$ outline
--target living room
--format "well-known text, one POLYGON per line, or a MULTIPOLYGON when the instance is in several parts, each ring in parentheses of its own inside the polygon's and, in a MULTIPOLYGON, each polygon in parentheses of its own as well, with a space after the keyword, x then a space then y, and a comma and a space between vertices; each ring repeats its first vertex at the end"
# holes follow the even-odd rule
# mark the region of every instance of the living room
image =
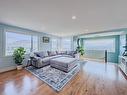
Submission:
POLYGON ((109 1, 102 1, 98 0, 92 1, 85 0, 73 1, 74 0, 66 1, 64 0, 60 1, 56 0, 52 1, 38 0, 34 1, 24 0, 15 1, 17 0, 1 0, 0 3, 0 69, 0 95, 44 95, 109 95, 127 95, 127 54, 127 25, 126 18, 127 14, 125 8, 123 7, 127 2, 123 0, 117 1, 111 0, 109 5, 109 1), (107 8, 106 6, 110 6, 107 8))

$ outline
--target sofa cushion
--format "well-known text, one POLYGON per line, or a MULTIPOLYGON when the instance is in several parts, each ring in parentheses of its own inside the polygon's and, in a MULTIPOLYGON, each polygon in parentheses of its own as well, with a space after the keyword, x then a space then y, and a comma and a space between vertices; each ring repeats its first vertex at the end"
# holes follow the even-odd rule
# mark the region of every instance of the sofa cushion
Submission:
POLYGON ((51 62, 51 66, 55 64, 59 65, 63 67, 67 67, 66 68, 71 65, 75 60, 76 62, 76 59, 75 58, 63 57, 57 57, 59 58, 55 58, 50 60, 51 62))
POLYGON ((74 51, 67 51, 67 55, 69 55, 73 57, 75 57, 76 52, 74 51))
POLYGON ((44 58, 44 56, 43 52, 35 52, 34 54, 38 57, 44 58))
POLYGON ((67 55, 73 55, 77 52, 74 51, 67 51, 67 55))
POLYGON ((40 60, 43 62, 47 62, 50 61, 50 58, 48 57, 46 57, 40 60))
POLYGON ((48 56, 47 52, 43 51, 41 52, 35 52, 34 54, 38 57, 39 57, 43 58, 48 56))
POLYGON ((61 54, 67 54, 67 51, 61 51, 61 54))
POLYGON ((48 56, 53 56, 57 55, 56 52, 57 51, 46 51, 48 52, 48 56))
POLYGON ((62 55, 55 55, 57 56, 52 56, 46 57, 41 59, 42 62, 46 62, 51 60, 49 59, 57 58, 58 57, 62 57, 62 55))
POLYGON ((61 51, 56 51, 57 55, 61 55, 62 54, 61 51))
POLYGON ((45 57, 48 57, 48 55, 47 51, 45 51, 43 52, 45 57))
POLYGON ((58 55, 67 54, 67 51, 56 51, 56 52, 58 55))
POLYGON ((60 57, 62 57, 62 55, 54 55, 56 56, 51 56, 45 58, 47 58, 52 59, 60 57))
POLYGON ((51 56, 51 58, 63 57, 61 56, 63 55, 54 55, 56 56, 51 56))
POLYGON ((74 58, 73 57, 73 56, 65 54, 61 55, 64 57, 74 58))
POLYGON ((74 53, 71 51, 67 51, 67 55, 72 55, 74 53))

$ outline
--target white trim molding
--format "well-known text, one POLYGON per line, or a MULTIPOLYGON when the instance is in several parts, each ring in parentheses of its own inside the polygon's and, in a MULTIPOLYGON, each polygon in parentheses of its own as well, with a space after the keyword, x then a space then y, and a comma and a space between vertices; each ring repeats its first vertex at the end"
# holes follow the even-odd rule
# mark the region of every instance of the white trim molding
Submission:
POLYGON ((12 70, 15 70, 16 68, 16 66, 12 66, 8 67, 0 68, 0 73, 12 70))

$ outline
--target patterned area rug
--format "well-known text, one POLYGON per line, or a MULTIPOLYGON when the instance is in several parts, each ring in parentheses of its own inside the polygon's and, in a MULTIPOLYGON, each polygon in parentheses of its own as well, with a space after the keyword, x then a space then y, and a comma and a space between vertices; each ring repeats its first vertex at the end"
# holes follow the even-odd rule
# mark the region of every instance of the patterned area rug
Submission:
POLYGON ((74 68, 68 73, 66 73, 60 70, 53 68, 49 66, 48 66, 41 68, 38 69, 32 66, 27 67, 25 68, 37 77, 46 83, 50 86, 57 91, 60 91, 72 78, 73 77, 78 73, 80 69, 79 70, 79 65, 74 68))

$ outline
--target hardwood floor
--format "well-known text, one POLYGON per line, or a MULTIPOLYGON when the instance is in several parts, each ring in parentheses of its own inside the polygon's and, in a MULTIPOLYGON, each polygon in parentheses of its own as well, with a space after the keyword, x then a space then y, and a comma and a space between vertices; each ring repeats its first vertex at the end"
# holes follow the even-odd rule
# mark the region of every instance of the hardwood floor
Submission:
POLYGON ((42 81, 37 78, 33 75, 27 71, 25 70, 18 71, 16 70, 0 74, 0 95, 127 95, 127 81, 119 69, 116 65, 106 64, 101 64, 97 62, 93 62, 91 61, 81 65, 81 69, 79 73, 61 90, 63 91, 57 92, 55 91, 50 87, 42 81))

